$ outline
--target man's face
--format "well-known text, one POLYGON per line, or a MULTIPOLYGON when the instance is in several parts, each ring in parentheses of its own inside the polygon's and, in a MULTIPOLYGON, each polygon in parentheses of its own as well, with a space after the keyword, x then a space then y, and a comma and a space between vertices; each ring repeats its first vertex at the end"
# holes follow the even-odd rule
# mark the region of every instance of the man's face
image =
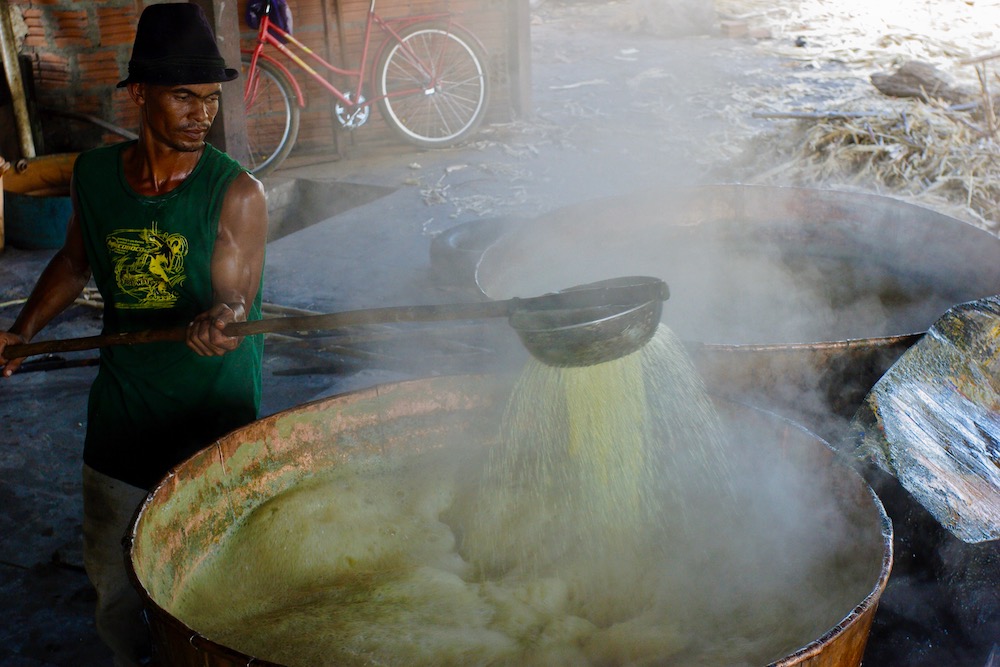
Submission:
POLYGON ((221 83, 203 84, 187 84, 168 86, 148 84, 130 84, 129 91, 133 99, 139 105, 145 128, 151 132, 155 140, 181 152, 193 152, 203 148, 205 137, 218 111, 221 95, 221 83))

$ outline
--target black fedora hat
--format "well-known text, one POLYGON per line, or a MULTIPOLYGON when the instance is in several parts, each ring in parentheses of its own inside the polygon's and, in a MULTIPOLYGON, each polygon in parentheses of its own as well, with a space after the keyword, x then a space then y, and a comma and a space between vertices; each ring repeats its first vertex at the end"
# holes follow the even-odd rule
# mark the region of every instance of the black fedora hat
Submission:
POLYGON ((128 77, 116 85, 121 88, 131 83, 146 83, 166 85, 212 83, 234 80, 239 76, 238 70, 227 68, 217 46, 213 32, 201 7, 193 3, 182 2, 149 5, 142 13, 139 20, 131 58, 128 67, 128 77))

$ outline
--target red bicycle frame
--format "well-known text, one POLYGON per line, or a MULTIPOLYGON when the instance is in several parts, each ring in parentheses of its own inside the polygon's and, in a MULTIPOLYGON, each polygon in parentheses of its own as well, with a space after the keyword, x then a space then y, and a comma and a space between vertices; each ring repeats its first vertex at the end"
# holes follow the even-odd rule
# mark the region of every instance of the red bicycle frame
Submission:
MULTIPOLYGON (((270 20, 269 10, 261 17, 256 44, 253 49, 244 49, 243 53, 251 54, 250 72, 245 89, 245 99, 250 99, 256 82, 255 74, 258 60, 262 58, 280 69, 292 85, 300 107, 305 107, 305 98, 301 86, 287 66, 264 51, 265 46, 271 45, 302 69, 347 107, 366 107, 376 102, 382 97, 366 100, 359 104, 331 83, 318 71, 286 45, 291 44, 316 63, 328 71, 356 82, 355 95, 359 97, 364 86, 373 26, 377 25, 386 35, 381 44, 373 62, 377 62, 383 51, 392 40, 403 43, 394 25, 402 27, 429 20, 451 20, 451 15, 443 12, 402 18, 385 21, 374 12, 375 0, 372 0, 366 19, 360 62, 356 70, 343 69, 328 62, 292 35, 270 20)), ((407 45, 402 44, 416 65, 421 61, 407 45)), ((419 90, 402 90, 393 92, 393 96, 413 94, 419 90)))

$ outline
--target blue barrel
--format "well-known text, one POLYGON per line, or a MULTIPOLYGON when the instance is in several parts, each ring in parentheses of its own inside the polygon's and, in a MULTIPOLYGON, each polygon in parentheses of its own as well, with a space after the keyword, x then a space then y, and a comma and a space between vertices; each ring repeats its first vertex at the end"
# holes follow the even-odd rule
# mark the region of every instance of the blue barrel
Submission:
POLYGON ((40 196, 5 192, 5 214, 4 218, 6 242, 13 247, 30 250, 59 248, 63 244, 66 234, 67 224, 72 211, 71 197, 67 196, 40 196))
POLYGON ((69 187, 76 154, 57 154, 32 158, 27 165, 4 176, 4 230, 7 244, 22 249, 33 250, 58 248, 62 246, 72 209, 69 187))

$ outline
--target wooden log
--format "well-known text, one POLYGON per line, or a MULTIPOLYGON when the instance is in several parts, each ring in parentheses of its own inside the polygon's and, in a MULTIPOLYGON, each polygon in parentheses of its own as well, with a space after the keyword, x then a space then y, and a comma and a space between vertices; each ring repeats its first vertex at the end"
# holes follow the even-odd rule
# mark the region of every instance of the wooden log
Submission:
POLYGON ((893 73, 873 73, 870 78, 874 86, 884 94, 895 97, 912 97, 927 101, 934 99, 941 99, 951 104, 959 104, 967 101, 974 96, 974 92, 965 88, 954 86, 950 79, 933 65, 919 61, 908 61, 893 73))
POLYGON ((752 117, 758 119, 814 120, 833 120, 855 118, 882 118, 892 115, 877 111, 868 112, 864 111, 828 111, 808 112, 805 111, 801 112, 753 112, 752 117))

